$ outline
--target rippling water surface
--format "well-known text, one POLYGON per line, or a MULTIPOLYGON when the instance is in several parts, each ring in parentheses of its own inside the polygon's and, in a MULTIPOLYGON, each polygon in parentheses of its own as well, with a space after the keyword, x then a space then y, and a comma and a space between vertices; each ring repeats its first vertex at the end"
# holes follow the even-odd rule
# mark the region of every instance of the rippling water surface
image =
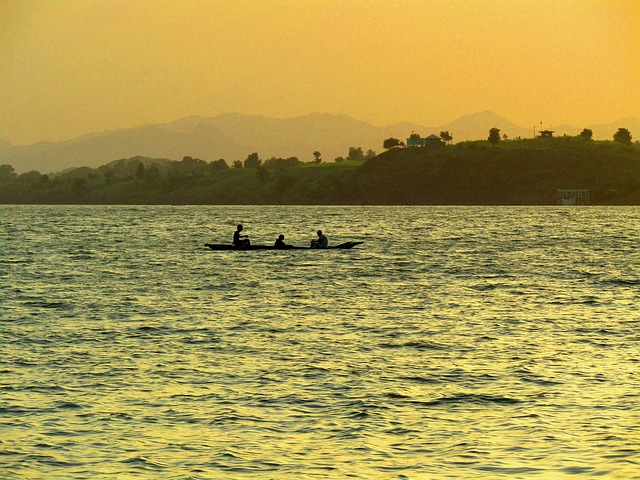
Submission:
POLYGON ((266 478, 640 478, 640 208, 212 207, 3 206, 2 210, 0 471, 2 478, 92 479, 123 478, 173 479, 266 478), (255 243, 272 243, 280 232, 290 244, 306 244, 321 227, 333 243, 356 239, 366 242, 352 250, 215 252, 203 248, 204 242, 228 242, 239 221, 255 243))

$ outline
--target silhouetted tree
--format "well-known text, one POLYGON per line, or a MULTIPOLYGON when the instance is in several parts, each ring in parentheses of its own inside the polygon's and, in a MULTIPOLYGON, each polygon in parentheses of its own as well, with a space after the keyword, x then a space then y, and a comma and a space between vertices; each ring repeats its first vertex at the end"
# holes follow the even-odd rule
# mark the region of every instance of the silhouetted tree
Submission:
POLYGON ((401 145, 402 143, 399 139, 391 137, 389 138, 384 140, 383 144, 383 148, 388 149, 396 147, 401 145))
POLYGON ((258 168, 262 164, 262 160, 259 157, 258 153, 254 152, 248 156, 244 162, 244 167, 247 168, 258 168))
POLYGON ((449 131, 441 131, 439 135, 440 139, 446 143, 450 143, 451 142, 453 138, 449 131))
POLYGON ((345 158, 341 156, 337 156, 339 157, 336 157, 334 161, 337 163, 340 163, 345 161, 345 158))
POLYGON ((243 166, 242 161, 238 160, 234 160, 232 165, 234 169, 235 168, 242 168, 243 166))
POLYGON ((16 179, 17 175, 12 165, 4 164, 5 165, 0 165, 0 182, 4 183, 12 181, 16 179))
POLYGON ((368 149, 366 153, 364 155, 364 159, 367 160, 376 156, 376 152, 374 150, 370 149, 368 149))
POLYGON ((625 144, 630 145, 631 145, 632 141, 632 137, 628 129, 624 128, 619 128, 617 132, 615 133, 613 137, 614 141, 625 144))
POLYGON ((349 147, 349 153, 347 159, 350 160, 362 160, 364 156, 363 150, 362 147, 349 147))
POLYGON ((29 171, 18 176, 18 180, 33 185, 40 182, 41 180, 42 175, 40 172, 36 171, 29 171))
POLYGON ((224 159, 220 159, 218 160, 209 162, 208 166, 210 171, 216 171, 225 170, 229 168, 229 167, 225 160, 224 159))
POLYGON ((314 163, 322 163, 321 152, 317 151, 317 150, 313 152, 314 159, 314 163))
POLYGON ((207 169, 207 164, 205 161, 198 158, 193 158, 189 156, 185 156, 182 160, 177 166, 178 170, 181 174, 203 174, 207 169))
POLYGON ((490 129, 489 134, 488 141, 493 144, 496 145, 500 140, 500 129, 494 127, 490 129))
POLYGON ((582 130, 582 132, 578 135, 581 137, 586 140, 592 140, 593 134, 592 130, 587 128, 586 128, 582 130))
POLYGON ((299 166, 302 162, 296 157, 290 157, 286 159, 273 157, 272 158, 265 160, 263 164, 265 167, 279 169, 289 168, 299 166))

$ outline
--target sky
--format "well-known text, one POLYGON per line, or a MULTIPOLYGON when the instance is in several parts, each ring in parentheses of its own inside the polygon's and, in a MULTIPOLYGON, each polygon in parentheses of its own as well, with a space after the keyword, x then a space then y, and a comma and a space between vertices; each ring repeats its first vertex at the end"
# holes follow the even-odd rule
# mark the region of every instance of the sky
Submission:
POLYGON ((15 145, 67 140, 87 133, 168 122, 192 115, 209 116, 232 112, 279 118, 299 116, 315 112, 343 114, 381 126, 407 120, 431 127, 445 124, 465 115, 489 109, 521 126, 544 124, 583 126, 614 121, 625 116, 640 116, 640 0, 59 0, 0 0, 0 138, 15 145))

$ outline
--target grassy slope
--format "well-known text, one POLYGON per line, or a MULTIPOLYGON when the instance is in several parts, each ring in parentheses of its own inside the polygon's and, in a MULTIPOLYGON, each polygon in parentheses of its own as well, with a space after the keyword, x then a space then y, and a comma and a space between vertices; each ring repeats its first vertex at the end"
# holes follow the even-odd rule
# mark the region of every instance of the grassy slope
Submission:
POLYGON ((582 142, 576 139, 559 138, 548 141, 524 141, 504 142, 495 147, 479 142, 437 150, 415 148, 391 150, 373 159, 362 167, 355 179, 355 192, 358 197, 377 198, 379 203, 430 204, 556 204, 556 189, 573 188, 590 190, 593 204, 640 204, 640 149, 609 142, 582 142))

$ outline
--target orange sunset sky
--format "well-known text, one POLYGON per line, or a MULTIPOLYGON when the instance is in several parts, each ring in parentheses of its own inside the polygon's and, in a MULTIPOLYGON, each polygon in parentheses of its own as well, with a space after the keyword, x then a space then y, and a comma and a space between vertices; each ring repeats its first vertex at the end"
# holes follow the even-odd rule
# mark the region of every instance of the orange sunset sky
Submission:
POLYGON ((66 140, 90 132, 167 122, 191 115, 213 116, 227 111, 286 118, 316 112, 343 113, 380 126, 405 120, 427 125, 441 125, 471 113, 490 109, 524 127, 543 122, 557 125, 567 123, 580 127, 640 115, 640 1, 636 0, 221 0, 1 0, 0 87, 0 139, 16 144, 66 140))

